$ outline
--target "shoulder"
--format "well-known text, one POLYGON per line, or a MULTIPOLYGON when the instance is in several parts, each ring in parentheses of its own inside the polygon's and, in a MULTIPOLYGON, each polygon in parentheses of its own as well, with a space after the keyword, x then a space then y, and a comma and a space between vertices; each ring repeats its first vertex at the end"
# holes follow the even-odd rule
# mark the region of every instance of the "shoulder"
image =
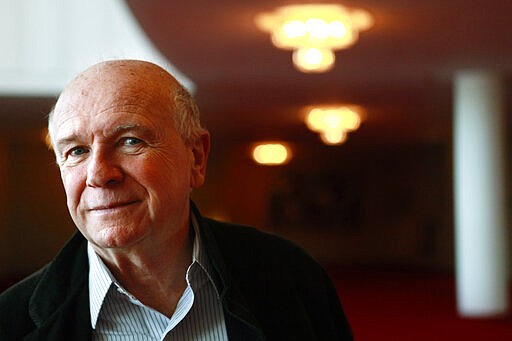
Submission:
POLYGON ((0 296, 0 339, 11 339, 13 332, 22 332, 30 329, 34 327, 32 320, 29 315, 29 303, 33 293, 45 271, 46 271, 47 267, 45 267, 4 291, 0 296))
POLYGON ((44 267, 8 289, 0 295, 0 340, 6 340, 21 339, 20 335, 24 335, 35 328, 35 321, 41 321, 55 312, 69 297, 82 288, 88 273, 83 270, 87 268, 86 246, 85 239, 76 233, 66 244, 55 258, 44 267))
POLYGON ((15 284, 0 294, 0 314, 8 313, 9 308, 16 306, 20 306, 21 303, 28 302, 31 296, 41 277, 46 270, 47 266, 43 267, 43 268, 15 284))
POLYGON ((223 249, 227 249, 233 252, 238 252, 250 255, 255 255, 267 257, 272 257, 278 254, 282 256, 289 255, 309 258, 305 252, 293 243, 277 235, 259 230, 250 226, 221 222, 206 218, 206 221, 214 235, 219 246, 224 246, 223 249))
POLYGON ((269 233, 261 231, 253 227, 242 225, 221 222, 209 219, 205 219, 206 222, 214 236, 216 242, 222 255, 224 260, 230 268, 240 270, 240 268, 251 269, 251 273, 256 273, 259 269, 263 270, 267 274, 274 272, 288 276, 302 276, 308 273, 322 276, 323 270, 317 262, 301 248, 293 243, 279 236, 269 233))
POLYGON ((252 312, 268 335, 277 335, 281 338, 289 337, 293 334, 295 338, 311 338, 344 340, 352 340, 350 327, 338 299, 336 291, 327 274, 320 264, 299 247, 287 240, 279 236, 260 231, 252 227, 226 223, 205 219, 206 226, 209 230, 219 250, 221 260, 226 267, 233 284, 241 295, 248 309, 252 312))

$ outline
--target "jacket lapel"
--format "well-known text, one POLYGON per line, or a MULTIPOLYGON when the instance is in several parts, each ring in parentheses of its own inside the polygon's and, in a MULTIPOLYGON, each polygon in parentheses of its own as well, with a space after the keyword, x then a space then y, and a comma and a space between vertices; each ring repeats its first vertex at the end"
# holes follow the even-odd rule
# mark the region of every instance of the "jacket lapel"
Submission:
POLYGON ((231 277, 222 256, 215 237, 207 220, 203 218, 195 205, 191 203, 192 214, 194 214, 197 219, 199 227, 198 229, 205 246, 205 252, 211 263, 214 271, 211 275, 216 287, 219 291, 224 306, 226 327, 230 340, 265 340, 258 322, 249 310, 244 302, 244 299, 232 283, 231 277))
POLYGON ((24 340, 28 341, 35 340, 91 340, 90 315, 88 301, 88 295, 87 290, 83 290, 77 297, 73 297, 67 302, 63 304, 52 314, 43 321, 35 331, 25 337, 24 340))
POLYGON ((26 336, 24 340, 89 340, 91 336, 91 331, 88 286, 88 263, 86 251, 86 240, 77 232, 51 263, 42 276, 34 291, 29 303, 29 313, 37 328, 30 334, 26 336))

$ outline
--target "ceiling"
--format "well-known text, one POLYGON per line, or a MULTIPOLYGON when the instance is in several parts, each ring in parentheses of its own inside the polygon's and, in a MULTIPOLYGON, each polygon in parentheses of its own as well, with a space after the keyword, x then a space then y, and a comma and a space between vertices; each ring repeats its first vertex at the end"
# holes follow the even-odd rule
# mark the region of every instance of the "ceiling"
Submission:
POLYGON ((366 107, 366 118, 360 130, 352 135, 354 139, 388 141, 401 140, 437 141, 449 138, 451 119, 451 80, 458 71, 469 69, 481 69, 502 72, 504 76, 512 69, 512 1, 504 0, 358 0, 347 0, 340 2, 344 5, 366 9, 375 16, 375 24, 372 29, 361 34, 359 42, 353 48, 336 52, 337 63, 333 70, 325 74, 301 74, 292 67, 290 51, 278 50, 272 46, 268 35, 258 30, 252 21, 256 14, 292 2, 274 0, 173 1, 163 0, 145 1, 127 0, 141 25, 157 46, 173 63, 197 84, 196 94, 206 125, 221 138, 245 140, 279 138, 291 140, 306 139, 308 133, 301 121, 301 108, 305 105, 329 102, 354 103, 366 107))
MULTIPOLYGON (((255 15, 292 2, 264 0, 199 0, 179 1, 157 0, 148 1, 126 0, 145 31, 165 56, 197 85, 196 97, 203 115, 203 120, 217 141, 252 141, 262 139, 278 139, 319 143, 317 137, 306 129, 302 121, 304 105, 329 103, 348 103, 362 105, 366 111, 365 120, 359 130, 351 135, 347 144, 430 142, 449 141, 451 128, 452 94, 452 79, 458 71, 470 69, 492 70, 502 73, 507 85, 507 98, 511 93, 507 75, 512 69, 512 1, 504 0, 358 0, 343 0, 340 4, 366 9, 374 15, 375 23, 373 28, 361 34, 359 42, 351 48, 336 52, 336 67, 326 74, 303 74, 294 69, 291 62, 291 52, 277 49, 272 46, 268 35, 258 30, 253 21, 255 15)), ((15 112, 9 117, 2 115, 3 124, 9 121, 19 124, 35 116, 40 124, 54 100, 46 98, 38 99, 1 98, 1 112, 15 112)))

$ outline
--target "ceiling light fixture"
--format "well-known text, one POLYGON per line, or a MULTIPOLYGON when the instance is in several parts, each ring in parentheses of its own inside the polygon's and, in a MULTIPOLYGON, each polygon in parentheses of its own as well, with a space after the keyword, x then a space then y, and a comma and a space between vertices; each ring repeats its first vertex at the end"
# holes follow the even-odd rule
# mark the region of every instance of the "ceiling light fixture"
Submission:
POLYGON ((338 145, 343 143, 347 138, 347 134, 359 128, 362 118, 362 109, 357 106, 327 106, 325 107, 315 107, 308 110, 305 120, 306 125, 310 130, 319 134, 322 141, 328 145, 338 145))
POLYGON ((334 66, 335 56, 333 51, 346 48, 352 45, 358 40, 359 32, 371 28, 373 24, 373 18, 368 12, 361 9, 350 8, 335 4, 303 4, 301 5, 291 5, 279 7, 271 12, 265 12, 256 16, 255 21, 257 26, 262 30, 270 33, 272 42, 276 47, 294 51, 292 59, 295 66, 299 71, 310 73, 319 73, 328 71, 334 66))
POLYGON ((289 147, 285 144, 280 142, 273 142, 271 143, 260 143, 253 146, 252 153, 253 158, 258 164, 265 165, 281 165, 285 164, 290 161, 291 157, 291 151, 289 147))

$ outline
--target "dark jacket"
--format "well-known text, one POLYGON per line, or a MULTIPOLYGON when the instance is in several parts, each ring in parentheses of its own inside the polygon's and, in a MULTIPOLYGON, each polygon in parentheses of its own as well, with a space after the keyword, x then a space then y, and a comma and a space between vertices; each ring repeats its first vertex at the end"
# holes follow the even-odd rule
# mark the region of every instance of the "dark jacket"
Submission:
MULTIPOLYGON (((203 218, 197 213, 199 224, 199 231, 205 250, 214 268, 213 279, 220 291, 225 313, 226 325, 230 340, 352 340, 350 328, 333 287, 325 272, 319 265, 296 246, 278 237, 260 232, 253 228, 223 223, 203 218)), ((91 330, 88 289, 88 263, 85 238, 77 232, 51 263, 34 274, 9 289, 0 295, 0 340, 90 340, 91 330)))

